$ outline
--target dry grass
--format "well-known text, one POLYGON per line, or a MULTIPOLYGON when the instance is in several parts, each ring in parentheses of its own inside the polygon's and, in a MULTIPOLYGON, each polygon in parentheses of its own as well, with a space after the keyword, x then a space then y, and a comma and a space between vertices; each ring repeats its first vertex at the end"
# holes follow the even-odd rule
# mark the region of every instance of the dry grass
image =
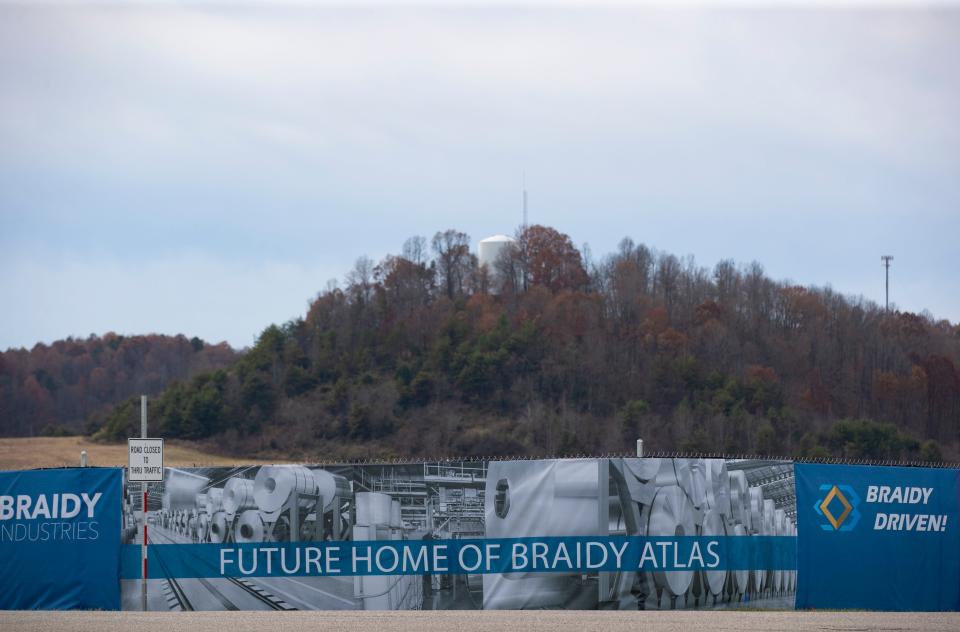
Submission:
MULTIPOLYGON (((83 437, 36 437, 32 438, 0 438, 0 470, 13 470, 46 467, 79 466, 80 451, 87 450, 89 466, 127 466, 127 445, 94 443, 83 437)), ((164 447, 164 466, 225 466, 243 464, 253 465, 277 462, 254 459, 226 457, 209 454, 186 442, 167 440, 164 447)))

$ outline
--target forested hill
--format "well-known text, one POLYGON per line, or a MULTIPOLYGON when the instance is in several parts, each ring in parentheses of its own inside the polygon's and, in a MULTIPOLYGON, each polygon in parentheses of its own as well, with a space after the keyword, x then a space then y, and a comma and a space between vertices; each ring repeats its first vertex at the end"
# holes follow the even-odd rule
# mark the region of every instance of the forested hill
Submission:
MULTIPOLYGON (((402 254, 374 263, 362 257, 341 287, 320 293, 305 316, 265 330, 254 347, 232 366, 169 386, 151 409, 159 436, 209 439, 212 446, 235 453, 310 459, 448 455, 570 454, 629 450, 639 435, 654 449, 887 458, 957 458, 960 427, 960 327, 913 313, 886 313, 871 302, 843 297, 828 289, 803 288, 769 279, 758 264, 741 267, 724 260, 711 271, 624 239, 618 251, 598 261, 586 260, 567 236, 544 226, 527 227, 491 270, 477 268, 468 236, 453 230, 407 241, 402 254)), ((96 436, 110 440, 126 439, 137 422, 137 404, 131 399, 106 418, 96 436)))
POLYGON ((78 433, 84 431, 89 418, 107 413, 116 405, 132 395, 143 393, 156 394, 172 382, 227 366, 239 356, 227 344, 209 345, 198 338, 188 339, 183 336, 125 336, 109 333, 101 337, 92 335, 88 338, 59 340, 50 345, 39 343, 31 349, 11 349, 0 353, 0 436, 25 436, 78 433))

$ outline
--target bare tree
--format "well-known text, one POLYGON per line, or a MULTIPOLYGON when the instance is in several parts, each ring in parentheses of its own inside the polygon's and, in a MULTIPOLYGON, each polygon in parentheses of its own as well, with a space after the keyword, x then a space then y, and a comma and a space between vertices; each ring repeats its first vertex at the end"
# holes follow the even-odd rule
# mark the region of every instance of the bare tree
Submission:
POLYGON ((452 299, 464 295, 466 290, 466 282, 472 270, 475 266, 475 257, 470 251, 468 234, 451 229, 436 233, 432 241, 432 247, 437 257, 436 262, 440 283, 448 298, 452 299))

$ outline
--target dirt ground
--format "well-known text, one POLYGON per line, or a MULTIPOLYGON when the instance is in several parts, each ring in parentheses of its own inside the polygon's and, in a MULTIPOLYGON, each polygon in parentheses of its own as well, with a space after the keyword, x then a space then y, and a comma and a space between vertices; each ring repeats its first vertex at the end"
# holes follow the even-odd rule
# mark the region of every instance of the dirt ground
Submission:
POLYGON ((273 613, 245 612, 170 613, 46 612, 0 612, 0 630, 102 632, 125 630, 212 632, 262 632, 266 630, 282 630, 289 632, 324 630, 356 630, 438 632, 481 630, 485 632, 555 632, 559 630, 575 630, 579 632, 634 632, 641 629, 645 632, 677 632, 691 630, 718 630, 734 632, 813 630, 847 631, 916 630, 954 631, 960 629, 960 613, 782 612, 584 612, 562 611, 449 611, 441 612, 299 612, 273 613))
MULTIPOLYGON (((0 438, 0 470, 13 470, 46 467, 78 466, 82 449, 88 452, 88 466, 127 466, 127 443, 115 444, 94 443, 83 437, 33 437, 29 438, 0 438)), ((246 458, 240 459, 212 455, 180 442, 166 441, 164 447, 164 465, 170 467, 215 466, 245 464, 249 465, 264 464, 269 462, 246 458)))

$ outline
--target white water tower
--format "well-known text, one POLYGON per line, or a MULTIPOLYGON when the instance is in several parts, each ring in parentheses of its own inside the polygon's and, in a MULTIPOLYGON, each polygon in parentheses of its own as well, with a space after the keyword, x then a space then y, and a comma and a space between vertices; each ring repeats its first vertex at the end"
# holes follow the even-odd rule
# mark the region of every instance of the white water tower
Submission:
POLYGON ((479 242, 478 251, 478 263, 480 267, 487 266, 488 272, 491 275, 496 273, 496 261, 504 250, 510 245, 515 243, 514 239, 506 235, 499 234, 484 239, 479 242))

